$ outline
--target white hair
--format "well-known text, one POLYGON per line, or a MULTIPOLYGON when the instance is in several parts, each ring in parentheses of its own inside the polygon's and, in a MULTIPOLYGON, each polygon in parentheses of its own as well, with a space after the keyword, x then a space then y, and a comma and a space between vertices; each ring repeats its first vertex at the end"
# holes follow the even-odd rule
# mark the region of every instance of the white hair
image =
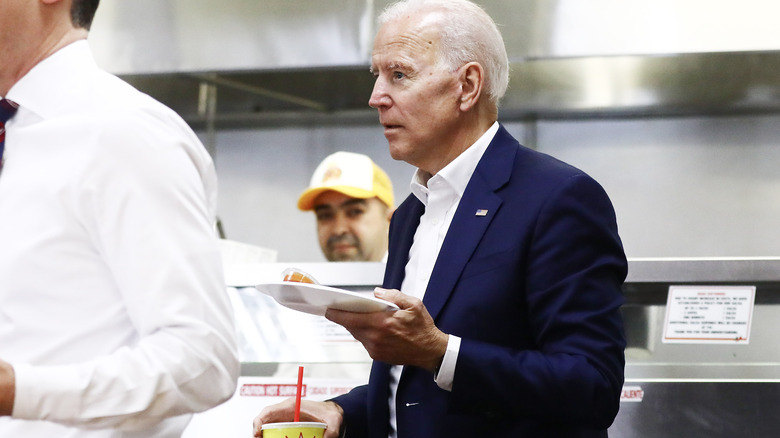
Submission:
POLYGON ((507 54, 503 39, 495 22, 480 6, 468 0, 402 0, 388 6, 380 15, 378 19, 379 26, 415 12, 442 12, 443 16, 438 19, 441 49, 440 56, 445 65, 454 71, 469 62, 477 62, 483 67, 485 74, 485 86, 488 97, 496 106, 506 92, 509 80, 509 66, 507 54))

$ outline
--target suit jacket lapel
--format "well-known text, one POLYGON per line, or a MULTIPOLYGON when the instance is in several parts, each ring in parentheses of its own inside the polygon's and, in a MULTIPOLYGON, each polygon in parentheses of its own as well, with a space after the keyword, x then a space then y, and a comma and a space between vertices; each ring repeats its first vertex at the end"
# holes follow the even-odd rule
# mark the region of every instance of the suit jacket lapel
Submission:
POLYGON ((453 218, 436 262, 423 300, 429 313, 435 319, 448 300, 464 267, 476 249, 492 219, 499 209, 503 201, 495 192, 509 180, 514 160, 519 144, 502 126, 485 152, 469 182, 453 218))
POLYGON ((408 259, 414 236, 421 217, 424 212, 424 205, 412 194, 410 194, 393 216, 390 228, 388 258, 382 287, 390 289, 400 289, 405 275, 405 269, 408 259))

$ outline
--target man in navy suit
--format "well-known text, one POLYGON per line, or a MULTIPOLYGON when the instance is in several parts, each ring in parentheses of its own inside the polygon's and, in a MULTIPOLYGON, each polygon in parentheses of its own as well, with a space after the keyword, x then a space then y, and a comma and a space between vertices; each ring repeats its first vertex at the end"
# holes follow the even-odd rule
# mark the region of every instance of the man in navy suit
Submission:
MULTIPOLYGON (((363 314, 329 310, 325 317, 346 327, 365 347, 374 360, 369 383, 328 402, 303 402, 301 418, 327 422, 326 438, 345 432, 347 437, 387 438, 528 437, 604 437, 618 410, 623 379, 625 342, 619 310, 627 264, 618 233, 613 207, 601 186, 583 172, 549 156, 524 148, 497 122, 498 102, 508 86, 508 60, 500 34, 490 16, 468 0, 411 1, 395 4, 382 14, 373 50, 372 70, 377 79, 369 104, 378 110, 392 157, 416 166, 410 195, 396 211, 391 221, 389 254, 383 287, 376 290, 375 296, 398 304, 399 311, 363 314)), ((291 420, 293 407, 290 401, 265 409, 255 420, 256 434, 263 423, 291 420)))

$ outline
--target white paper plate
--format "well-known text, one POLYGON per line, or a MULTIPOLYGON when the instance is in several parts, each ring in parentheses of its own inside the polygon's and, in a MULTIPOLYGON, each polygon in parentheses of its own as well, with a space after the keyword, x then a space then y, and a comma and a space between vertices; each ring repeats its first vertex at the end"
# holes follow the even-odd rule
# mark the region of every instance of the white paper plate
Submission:
POLYGON ((399 309, 396 305, 387 301, 355 292, 331 287, 306 283, 287 282, 261 284, 254 286, 260 291, 272 297, 283 306, 302 312, 323 316, 328 308, 364 313, 382 311, 390 311, 399 309))

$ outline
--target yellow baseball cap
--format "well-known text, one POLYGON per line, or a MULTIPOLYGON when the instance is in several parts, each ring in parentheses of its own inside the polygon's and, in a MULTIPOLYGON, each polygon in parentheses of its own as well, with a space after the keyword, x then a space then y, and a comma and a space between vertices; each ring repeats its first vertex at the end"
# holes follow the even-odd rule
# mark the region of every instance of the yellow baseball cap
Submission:
POLYGON ((312 176, 309 187, 300 196, 298 202, 298 209, 305 211, 313 210, 314 200, 322 193, 328 191, 336 191, 350 197, 364 199, 376 197, 386 204, 389 208, 394 208, 394 198, 392 184, 387 174, 366 155, 348 152, 337 152, 325 158, 319 165, 312 176))

